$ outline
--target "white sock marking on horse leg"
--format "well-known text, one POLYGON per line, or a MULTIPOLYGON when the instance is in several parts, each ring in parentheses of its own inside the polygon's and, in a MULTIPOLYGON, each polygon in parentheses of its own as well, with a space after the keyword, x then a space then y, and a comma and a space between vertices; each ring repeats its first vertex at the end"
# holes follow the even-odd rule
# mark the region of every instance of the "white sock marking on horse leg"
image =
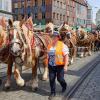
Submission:
POLYGON ((84 54, 85 53, 81 52, 80 57, 83 57, 84 54))
POLYGON ((45 67, 44 70, 43 76, 43 80, 47 80, 48 78, 48 67, 45 67))
POLYGON ((40 53, 40 48, 39 47, 35 47, 35 57, 39 57, 40 53))
POLYGON ((16 69, 15 70, 18 75, 18 79, 15 74, 15 77, 17 85, 22 86, 26 85, 25 84, 25 82, 20 75, 19 71, 20 70, 16 69))
POLYGON ((73 58, 72 56, 70 63, 73 64, 73 58))
POLYGON ((89 56, 93 55, 92 54, 91 50, 90 52, 89 50, 89 56))
POLYGON ((9 79, 8 78, 5 84, 5 87, 10 87, 11 85, 11 80, 9 79))

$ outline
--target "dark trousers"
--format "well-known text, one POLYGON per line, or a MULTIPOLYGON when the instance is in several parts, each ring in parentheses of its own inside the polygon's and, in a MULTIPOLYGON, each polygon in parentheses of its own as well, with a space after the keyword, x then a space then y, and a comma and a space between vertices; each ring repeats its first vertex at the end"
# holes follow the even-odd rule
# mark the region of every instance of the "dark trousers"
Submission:
POLYGON ((56 85, 56 84, 55 80, 57 76, 57 79, 60 84, 62 88, 62 90, 65 89, 67 84, 66 83, 64 79, 64 70, 63 66, 50 66, 49 64, 49 79, 51 91, 51 93, 55 93, 56 85))

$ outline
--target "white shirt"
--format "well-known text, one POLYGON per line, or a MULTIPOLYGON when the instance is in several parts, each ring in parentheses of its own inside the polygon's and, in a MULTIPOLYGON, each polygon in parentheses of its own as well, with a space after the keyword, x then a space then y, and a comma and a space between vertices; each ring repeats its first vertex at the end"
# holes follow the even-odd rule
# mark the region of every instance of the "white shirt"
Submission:
POLYGON ((63 47, 63 51, 62 49, 64 56, 67 54, 69 54, 69 49, 67 45, 63 44, 64 46, 63 47))

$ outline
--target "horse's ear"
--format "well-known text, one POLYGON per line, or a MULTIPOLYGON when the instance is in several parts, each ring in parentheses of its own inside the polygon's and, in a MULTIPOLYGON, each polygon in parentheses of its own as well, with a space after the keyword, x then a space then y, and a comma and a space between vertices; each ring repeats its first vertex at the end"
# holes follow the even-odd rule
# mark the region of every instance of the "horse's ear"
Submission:
POLYGON ((20 27, 22 27, 22 26, 25 22, 25 20, 23 18, 20 22, 20 27))
POLYGON ((25 23, 26 17, 25 15, 21 15, 20 26, 21 28, 24 23, 25 23))
POLYGON ((13 21, 14 20, 10 19, 8 21, 9 26, 12 27, 13 27, 13 21))
POLYGON ((2 26, 2 27, 6 28, 6 21, 5 17, 2 17, 0 23, 2 26))
POLYGON ((66 24, 66 22, 64 22, 62 26, 65 26, 66 24))

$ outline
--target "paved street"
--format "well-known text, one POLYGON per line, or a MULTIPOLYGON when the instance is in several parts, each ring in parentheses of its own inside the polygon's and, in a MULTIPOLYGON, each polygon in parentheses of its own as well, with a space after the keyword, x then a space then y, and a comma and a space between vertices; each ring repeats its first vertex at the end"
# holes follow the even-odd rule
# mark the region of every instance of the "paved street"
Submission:
POLYGON ((73 98, 73 99, 70 100, 100 100, 100 62, 98 66, 97 64, 97 66, 93 71, 86 79, 75 94, 73 98))
MULTIPOLYGON (((12 76, 12 88, 8 91, 7 92, 3 90, 3 85, 0 89, 0 100, 48 100, 48 96, 50 91, 49 84, 49 82, 48 81, 44 82, 46 81, 39 81, 39 90, 35 93, 31 91, 31 87, 30 86, 24 87, 23 88, 19 87, 16 85, 14 80, 12 76)), ((97 53, 93 53, 92 56, 90 56, 83 58, 76 58, 76 59, 75 63, 68 68, 68 71, 66 75, 65 73, 65 78, 68 84, 68 87, 66 92, 74 85, 77 80, 81 77, 83 72, 88 68, 84 66, 91 64, 94 60, 100 53, 100 52, 95 52, 97 53), (92 61, 91 63, 89 62, 92 61)), ((31 78, 30 70, 26 70, 28 71, 23 72, 23 78, 27 81, 29 81, 31 78)), ((58 83, 57 81, 57 87, 56 85, 57 90, 57 94, 59 94, 59 93, 61 89, 59 84, 58 83)), ((57 95, 57 97, 55 97, 55 100, 61 100, 62 98, 61 96, 57 95)), ((100 73, 100 70, 98 70, 99 71, 100 73)), ((98 91, 100 90, 99 88, 98 91)), ((86 99, 81 99, 84 100, 86 99)), ((5 79, 4 80, 5 82, 5 79)))

